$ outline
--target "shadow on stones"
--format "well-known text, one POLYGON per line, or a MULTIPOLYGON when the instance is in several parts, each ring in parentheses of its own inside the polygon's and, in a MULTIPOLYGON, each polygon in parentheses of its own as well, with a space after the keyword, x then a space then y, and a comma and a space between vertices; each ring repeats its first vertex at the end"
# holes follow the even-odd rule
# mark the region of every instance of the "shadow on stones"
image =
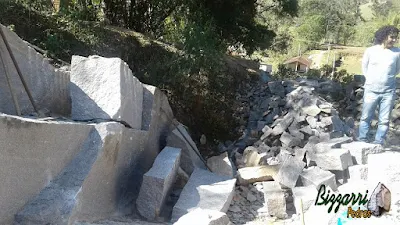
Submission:
POLYGON ((80 151, 76 156, 60 174, 35 197, 23 207, 21 211, 15 215, 15 220, 16 224, 30 224, 33 222, 36 224, 64 224, 66 218, 70 217, 76 204, 77 199, 76 197, 80 191, 84 181, 88 175, 91 169, 93 164, 96 160, 99 152, 102 148, 103 142, 97 130, 93 128, 85 142, 83 144, 80 151))

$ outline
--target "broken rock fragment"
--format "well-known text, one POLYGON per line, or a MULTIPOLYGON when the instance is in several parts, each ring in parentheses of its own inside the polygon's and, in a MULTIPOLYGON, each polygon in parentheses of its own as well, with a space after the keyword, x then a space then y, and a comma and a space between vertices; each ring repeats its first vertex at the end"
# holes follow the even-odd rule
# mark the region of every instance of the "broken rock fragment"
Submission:
POLYGON ((171 222, 175 222, 182 216, 198 208, 205 209, 215 210, 226 213, 231 203, 234 194, 236 179, 231 179, 228 177, 219 175, 203 169, 195 168, 188 182, 182 191, 178 200, 174 206, 171 218, 171 222))
POLYGON ((273 176, 277 174, 279 170, 280 166, 281 165, 262 165, 264 166, 248 167, 242 168, 238 170, 238 182, 242 185, 250 184, 252 183, 265 181, 269 181, 273 180, 273 176))
POLYGON ((284 147, 291 147, 300 146, 301 144, 301 139, 297 137, 295 137, 290 134, 286 132, 283 132, 283 133, 279 139, 284 147))
POLYGON ((304 107, 302 108, 302 112, 307 115, 314 117, 318 115, 321 111, 321 109, 316 105, 310 105, 312 106, 304 107))
POLYGON ((217 174, 230 177, 233 177, 233 170, 232 165, 227 152, 224 153, 218 156, 214 156, 208 159, 207 162, 208 167, 212 170, 211 171, 217 174))
POLYGON ((330 187, 331 189, 336 190, 337 190, 337 185, 336 181, 335 176, 334 174, 328 171, 322 170, 321 168, 314 166, 303 170, 303 171, 300 175, 300 179, 303 186, 308 186, 312 185, 318 190, 322 184, 323 184, 330 187))
POLYGON ((286 187, 291 188, 295 187, 297 181, 305 166, 305 162, 295 157, 291 156, 285 160, 280 168, 278 173, 274 176, 274 180, 278 182, 282 185, 286 187))

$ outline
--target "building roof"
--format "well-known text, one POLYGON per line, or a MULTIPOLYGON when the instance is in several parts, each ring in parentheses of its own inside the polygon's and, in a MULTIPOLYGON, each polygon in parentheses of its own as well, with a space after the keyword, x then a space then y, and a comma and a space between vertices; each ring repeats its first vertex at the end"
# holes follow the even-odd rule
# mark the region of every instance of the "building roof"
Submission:
POLYGON ((297 56, 297 57, 292 58, 288 60, 285 62, 284 63, 284 64, 288 64, 298 62, 301 64, 303 64, 309 67, 310 67, 312 62, 310 62, 312 61, 301 56, 297 56))

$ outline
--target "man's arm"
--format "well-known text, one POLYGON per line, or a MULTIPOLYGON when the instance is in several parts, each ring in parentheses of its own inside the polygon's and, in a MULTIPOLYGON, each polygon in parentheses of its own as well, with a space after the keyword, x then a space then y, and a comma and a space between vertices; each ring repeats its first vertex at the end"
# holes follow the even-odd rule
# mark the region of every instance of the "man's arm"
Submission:
POLYGON ((399 48, 399 53, 397 55, 396 70, 396 75, 400 74, 400 50, 399 48))
POLYGON ((362 71, 364 76, 368 76, 367 75, 369 60, 369 49, 367 48, 364 53, 362 60, 362 71))

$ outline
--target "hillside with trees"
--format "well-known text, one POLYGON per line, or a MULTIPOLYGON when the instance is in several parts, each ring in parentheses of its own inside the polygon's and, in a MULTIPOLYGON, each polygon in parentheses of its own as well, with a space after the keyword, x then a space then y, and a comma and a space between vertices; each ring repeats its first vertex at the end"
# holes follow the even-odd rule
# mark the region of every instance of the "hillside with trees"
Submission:
MULTIPOLYGON (((4 0, 0 2, 0 22, 11 29, 58 65, 67 65, 73 54, 86 56, 95 54, 107 57, 119 57, 128 63, 134 74, 143 82, 157 86, 167 94, 177 117, 190 128, 194 137, 207 136, 207 141, 214 144, 219 140, 231 140, 242 134, 236 129, 241 119, 234 116, 237 109, 235 101, 237 95, 250 82, 258 80, 258 61, 264 61, 273 65, 274 75, 284 77, 289 75, 279 70, 281 63, 286 59, 300 54, 313 55, 320 53, 312 51, 326 50, 328 45, 341 46, 343 50, 340 56, 355 61, 346 61, 342 64, 357 67, 357 60, 363 49, 371 44, 375 30, 382 25, 392 24, 400 27, 400 0, 338 0, 332 1, 318 0, 164 0, 4 0)), ((346 74, 353 71, 343 71, 337 74, 346 74)), ((322 58, 322 64, 330 61, 322 58)))
MULTIPOLYGON (((298 16, 280 20, 271 16, 265 21, 270 27, 274 27, 278 34, 273 45, 275 47, 261 52, 255 57, 266 57, 269 62, 274 64, 276 69, 279 63, 284 59, 296 56, 300 53, 307 55, 316 54, 315 50, 327 50, 329 44, 339 46, 338 55, 348 58, 347 64, 344 68, 350 70, 350 72, 360 72, 360 66, 356 65, 362 55, 364 49, 372 44, 374 32, 380 27, 384 25, 390 25, 400 26, 400 1, 392 0, 337 0, 333 1, 315 0, 299 0, 298 16)), ((322 64, 326 64, 327 60, 323 60, 322 64)))

